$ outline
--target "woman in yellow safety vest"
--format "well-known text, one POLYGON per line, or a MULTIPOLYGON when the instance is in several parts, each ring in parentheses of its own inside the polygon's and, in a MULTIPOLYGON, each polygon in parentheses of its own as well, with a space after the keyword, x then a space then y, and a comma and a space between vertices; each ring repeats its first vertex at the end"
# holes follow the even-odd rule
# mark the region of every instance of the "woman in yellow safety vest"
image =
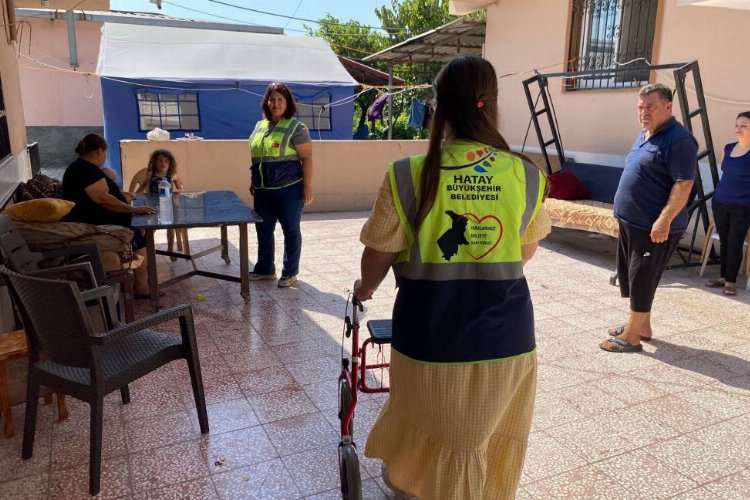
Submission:
POLYGON ((294 118, 296 111, 296 103, 288 87, 281 83, 272 83, 268 87, 262 100, 263 119, 257 123, 249 139, 252 177, 250 191, 254 198, 254 209, 264 221, 256 225, 258 244, 258 259, 250 276, 251 280, 276 280, 274 233, 276 222, 280 222, 284 235, 284 252, 282 273, 278 283, 279 287, 289 287, 297 282, 302 241, 300 223, 303 207, 313 201, 312 177, 313 173, 312 144, 307 127, 294 118))
POLYGON ((476 56, 461 56, 446 64, 435 79, 434 113, 428 153, 392 163, 360 238, 365 247, 362 257, 362 277, 354 284, 354 295, 361 300, 369 299, 392 266, 399 289, 394 306, 389 398, 369 435, 364 455, 383 459, 385 480, 400 496, 444 500, 479 500, 514 499, 523 466, 534 403, 537 365, 532 304, 522 265, 535 253, 539 240, 550 232, 550 221, 542 207, 547 182, 543 173, 524 157, 510 152, 507 143, 498 131, 497 76, 490 63, 476 56))

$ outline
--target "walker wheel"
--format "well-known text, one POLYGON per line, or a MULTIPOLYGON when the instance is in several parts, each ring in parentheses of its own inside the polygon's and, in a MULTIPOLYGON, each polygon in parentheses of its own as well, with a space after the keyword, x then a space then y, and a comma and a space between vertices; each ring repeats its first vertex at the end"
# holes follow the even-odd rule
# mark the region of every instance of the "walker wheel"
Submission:
POLYGON ((223 259, 225 263, 225 264, 229 265, 231 262, 231 261, 230 257, 226 256, 228 257, 224 257, 223 259))
MULTIPOLYGON (((350 384, 346 379, 341 379, 339 383, 339 420, 342 421, 345 417, 347 411, 352 403, 352 396, 350 384)), ((348 431, 348 435, 353 437, 353 418, 349 421, 348 431)))
POLYGON ((358 457, 354 447, 351 443, 343 444, 339 444, 339 464, 341 484, 341 491, 343 500, 362 500, 362 495, 360 469, 358 457))

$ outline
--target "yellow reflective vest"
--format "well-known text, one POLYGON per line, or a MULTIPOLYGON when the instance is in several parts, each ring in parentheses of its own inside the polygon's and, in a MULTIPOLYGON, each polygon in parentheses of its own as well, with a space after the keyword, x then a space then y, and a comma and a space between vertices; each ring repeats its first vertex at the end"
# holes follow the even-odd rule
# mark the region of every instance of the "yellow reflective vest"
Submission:
POLYGON ((399 289, 393 316, 393 346, 401 353, 419 360, 434 362, 470 362, 501 359, 530 352, 534 349, 533 312, 522 266, 521 237, 541 206, 546 183, 545 175, 533 165, 512 154, 475 142, 455 141, 446 145, 443 150, 438 190, 433 206, 417 231, 415 223, 424 156, 415 156, 390 164, 389 175, 394 200, 401 224, 407 235, 408 248, 400 254, 394 267, 399 289))
POLYGON ((274 124, 266 119, 258 121, 249 139, 249 144, 252 160, 251 170, 253 186, 257 189, 276 189, 289 186, 302 180, 302 167, 297 152, 291 142, 292 137, 299 126, 305 126, 295 118, 287 118, 274 124))

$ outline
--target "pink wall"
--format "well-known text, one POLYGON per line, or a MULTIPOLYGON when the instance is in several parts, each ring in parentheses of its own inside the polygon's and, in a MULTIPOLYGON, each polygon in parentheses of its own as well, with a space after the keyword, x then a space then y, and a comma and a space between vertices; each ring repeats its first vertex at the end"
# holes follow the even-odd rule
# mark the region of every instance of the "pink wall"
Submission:
POLYGON ((101 32, 101 23, 87 22, 76 22, 76 35, 79 66, 75 73, 71 72, 66 25, 65 20, 54 20, 28 19, 31 29, 26 26, 19 34, 20 49, 19 64, 26 124, 30 126, 102 126, 102 100, 99 79, 94 75, 86 77, 85 72, 95 72, 98 57, 101 32), (49 65, 66 71, 59 71, 28 59, 30 43, 30 57, 49 65))
MULTIPOLYGON (((653 63, 667 63, 699 61, 714 143, 718 151, 733 138, 733 124, 737 112, 750 108, 750 67, 745 63, 747 31, 750 24, 750 11, 699 7, 678 7, 675 0, 662 0, 659 7, 653 63), (721 100, 739 101, 747 104, 726 103, 721 100)), ((500 79, 500 129, 510 144, 516 146, 522 144, 530 116, 521 81, 532 76, 531 70, 536 69, 545 72, 562 71, 566 55, 570 2, 559 0, 535 0, 532 5, 526 0, 504 0, 488 8, 485 57, 493 63, 498 74, 524 73, 500 79)), ((566 152, 578 160, 617 164, 630 147, 639 127, 635 111, 638 89, 563 92, 559 80, 551 82, 551 91, 566 152)), ((671 72, 657 74, 655 81, 672 86, 671 72)), ((528 145, 539 146, 532 128, 528 145)), ((679 118, 679 108, 674 112, 679 118)))

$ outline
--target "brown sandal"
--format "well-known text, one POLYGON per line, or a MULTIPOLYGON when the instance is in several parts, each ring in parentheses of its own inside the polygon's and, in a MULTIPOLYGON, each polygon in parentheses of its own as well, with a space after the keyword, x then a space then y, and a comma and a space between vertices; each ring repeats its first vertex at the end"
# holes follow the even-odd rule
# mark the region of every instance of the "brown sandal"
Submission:
POLYGON ((725 286, 723 292, 724 295, 729 296, 734 296, 738 293, 737 292, 736 288, 733 286, 725 286))
POLYGON ((705 283, 705 286, 711 288, 721 288, 725 286, 725 281, 722 279, 715 279, 709 281, 705 283))

